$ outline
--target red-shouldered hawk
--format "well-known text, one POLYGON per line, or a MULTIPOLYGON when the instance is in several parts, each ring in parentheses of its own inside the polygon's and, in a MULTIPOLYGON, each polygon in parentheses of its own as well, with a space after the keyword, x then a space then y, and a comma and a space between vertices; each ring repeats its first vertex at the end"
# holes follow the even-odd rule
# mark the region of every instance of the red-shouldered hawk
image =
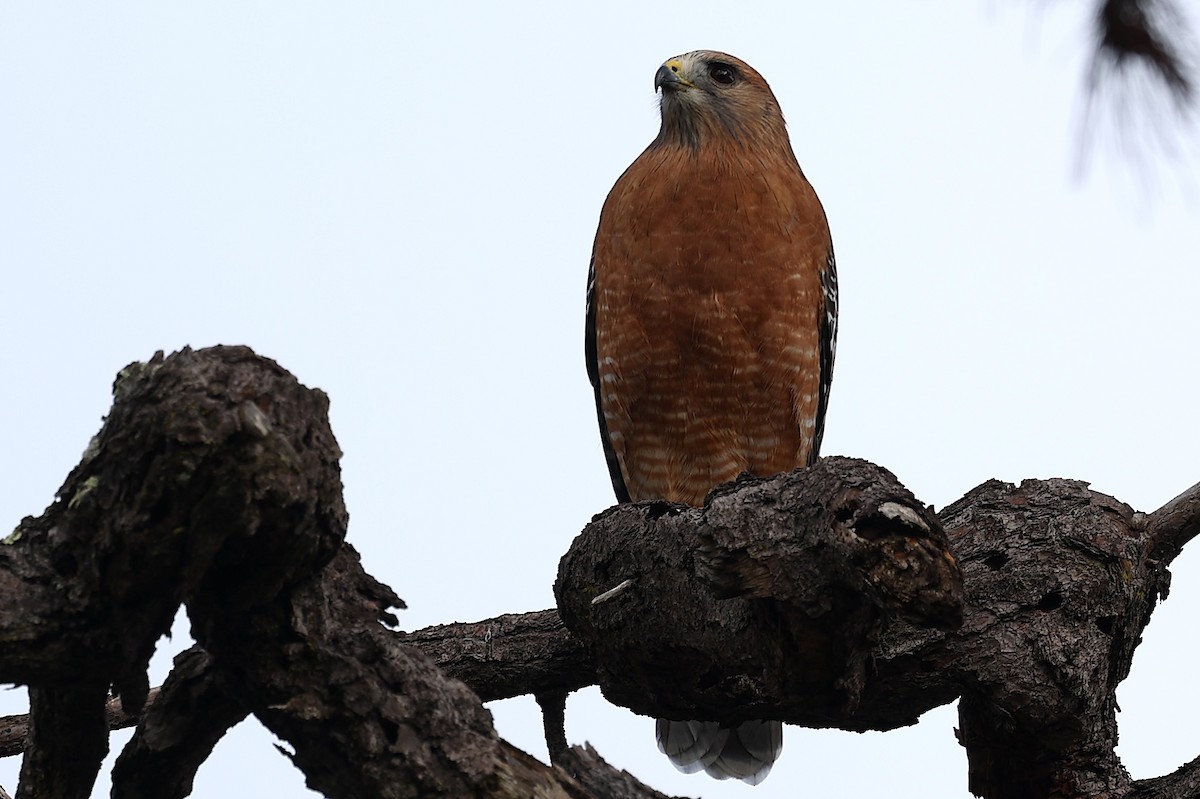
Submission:
MULTIPOLYGON (((655 88, 661 90, 661 128, 657 137, 616 182, 602 209, 588 279, 586 354, 609 471, 619 502, 660 499, 701 506, 709 489, 746 471, 763 477, 814 463, 820 446, 834 358, 838 304, 834 254, 824 210, 794 156, 777 100, 761 75, 739 59, 716 51, 696 51, 667 60, 655 74, 655 88)), ((777 721, 749 722, 731 730, 710 722, 657 722, 659 746, 681 770, 757 783, 766 777, 782 746, 782 725, 777 721)))

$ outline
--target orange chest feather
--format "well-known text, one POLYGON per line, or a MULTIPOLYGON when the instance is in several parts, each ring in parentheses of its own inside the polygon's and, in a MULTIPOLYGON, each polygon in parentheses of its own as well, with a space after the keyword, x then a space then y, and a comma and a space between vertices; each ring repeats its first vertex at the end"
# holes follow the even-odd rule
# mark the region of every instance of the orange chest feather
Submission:
POLYGON ((745 470, 766 474, 793 468, 807 460, 816 405, 820 372, 818 330, 824 303, 820 276, 829 248, 829 233, 816 195, 793 163, 773 169, 714 170, 698 162, 647 158, 649 151, 622 176, 606 201, 594 250, 597 354, 601 403, 611 439, 633 498, 654 496, 696 503, 710 487, 745 470))

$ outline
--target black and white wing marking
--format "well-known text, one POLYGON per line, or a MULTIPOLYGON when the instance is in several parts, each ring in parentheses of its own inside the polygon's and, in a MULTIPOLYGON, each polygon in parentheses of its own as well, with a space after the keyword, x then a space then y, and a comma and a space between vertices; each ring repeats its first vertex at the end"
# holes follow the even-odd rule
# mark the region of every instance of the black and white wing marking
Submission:
MULTIPOLYGON (((594 256, 589 265, 587 287, 585 321, 585 359, 588 376, 593 387, 600 435, 614 491, 618 502, 630 502, 630 496, 625 484, 617 454, 612 447, 603 410, 596 335, 595 261, 594 256)), ((818 435, 821 427, 818 423, 818 435)))
POLYGON ((819 343, 820 376, 818 404, 812 448, 809 455, 809 465, 815 463, 818 458, 824 430, 824 422, 829 399, 836 348, 838 311, 838 290, 834 250, 831 244, 827 256, 826 267, 823 271, 821 277, 824 299, 824 312, 820 320, 819 343))

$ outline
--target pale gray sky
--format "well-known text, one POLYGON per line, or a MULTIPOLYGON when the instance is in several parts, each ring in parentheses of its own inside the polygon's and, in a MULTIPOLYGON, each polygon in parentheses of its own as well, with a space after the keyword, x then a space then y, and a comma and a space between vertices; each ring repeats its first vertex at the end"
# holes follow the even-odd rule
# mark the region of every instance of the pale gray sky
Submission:
MULTIPOLYGON (((843 316, 824 452, 866 457, 892 470, 923 500, 942 507, 987 478, 1079 477, 1141 510, 1152 510, 1198 479, 1195 348, 1200 336, 1200 188, 1195 127, 1174 130, 1175 154, 1126 158, 1111 123, 1077 178, 1088 35, 1083 4, 920 2, 571 3, 5 2, 0 6, 0 260, 2 267, 0 449, 7 461, 0 520, 41 513, 101 422, 114 374, 127 363, 187 345, 247 344, 330 394, 351 517, 350 536, 369 570, 406 598, 405 628, 549 607, 557 560, 589 517, 613 502, 582 359, 583 285, 598 212, 609 187, 658 130, 652 74, 666 57, 701 47, 745 58, 769 80, 785 111, 797 155, 827 208, 838 256, 843 316)), ((678 774, 655 749, 651 721, 607 705, 593 688, 568 704, 568 739, 592 742, 607 759, 667 793, 714 798, 852 795, 965 798, 966 760, 954 740, 955 710, 943 707, 912 729, 866 735, 788 728, 781 763, 757 790, 678 774)), ((1185 553, 1121 693, 1121 754, 1136 777, 1160 774, 1200 754, 1200 701, 1190 666, 1200 595, 1200 555, 1185 553)), ((312 795, 253 720, 232 731, 198 775, 196 797, 312 795)), ((501 734, 540 757, 546 756, 532 699, 492 705, 501 734)), ((187 638, 183 625, 156 662, 155 683, 187 638)), ((1145 103, 1106 109, 1143 130, 1145 103)), ((0 714, 25 710, 24 690, 0 693, 0 714)), ((14 790, 17 760, 0 761, 0 785, 14 790)))

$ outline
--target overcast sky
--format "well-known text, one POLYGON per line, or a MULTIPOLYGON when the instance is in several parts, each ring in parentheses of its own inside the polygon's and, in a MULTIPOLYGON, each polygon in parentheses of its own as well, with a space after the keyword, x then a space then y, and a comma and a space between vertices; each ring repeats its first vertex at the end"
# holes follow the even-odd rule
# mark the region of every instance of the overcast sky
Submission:
MULTIPOLYGON (((838 256, 843 315, 823 452, 868 458, 892 470, 920 499, 943 507, 988 478, 1071 477, 1149 512, 1198 480, 1196 341, 1200 340, 1200 150, 1195 123, 1179 123, 1135 91, 1098 99, 1091 111, 1100 133, 1084 141, 1089 3, 935 1, 607 3, 356 2, 60 3, 0 1, 0 354, 1 524, 41 513, 102 422, 116 371, 159 350, 245 343, 331 395, 354 543, 369 570, 407 600, 406 629, 550 607, 557 560, 590 517, 613 502, 582 358, 584 279, 599 209, 611 184, 658 130, 653 72, 670 55, 708 47, 744 58, 768 79, 784 108, 797 156, 825 204, 838 256)), ((591 688, 568 704, 568 740, 592 742, 607 759, 670 795, 966 797, 966 759, 954 740, 955 709, 939 708, 914 727, 879 735, 787 729, 783 759, 758 789, 677 774, 655 748, 652 721, 610 706, 591 688)), ((1185 553, 1120 695, 1121 755, 1136 778, 1162 774, 1200 754, 1200 694, 1194 682, 1194 619, 1200 611, 1200 554, 1185 553)), ((271 747, 272 737, 250 720, 230 733, 198 775, 194 796, 310 796, 299 773, 271 747)), ((501 735, 544 759, 540 722, 532 698, 491 705, 501 735)), ((161 648, 152 682, 161 682, 172 654, 188 645, 185 622, 161 648)), ((24 690, 0 693, 0 714, 25 710, 24 690)), ((0 785, 14 791, 18 762, 0 760, 0 785)), ((94 795, 108 795, 107 765, 94 795)))

